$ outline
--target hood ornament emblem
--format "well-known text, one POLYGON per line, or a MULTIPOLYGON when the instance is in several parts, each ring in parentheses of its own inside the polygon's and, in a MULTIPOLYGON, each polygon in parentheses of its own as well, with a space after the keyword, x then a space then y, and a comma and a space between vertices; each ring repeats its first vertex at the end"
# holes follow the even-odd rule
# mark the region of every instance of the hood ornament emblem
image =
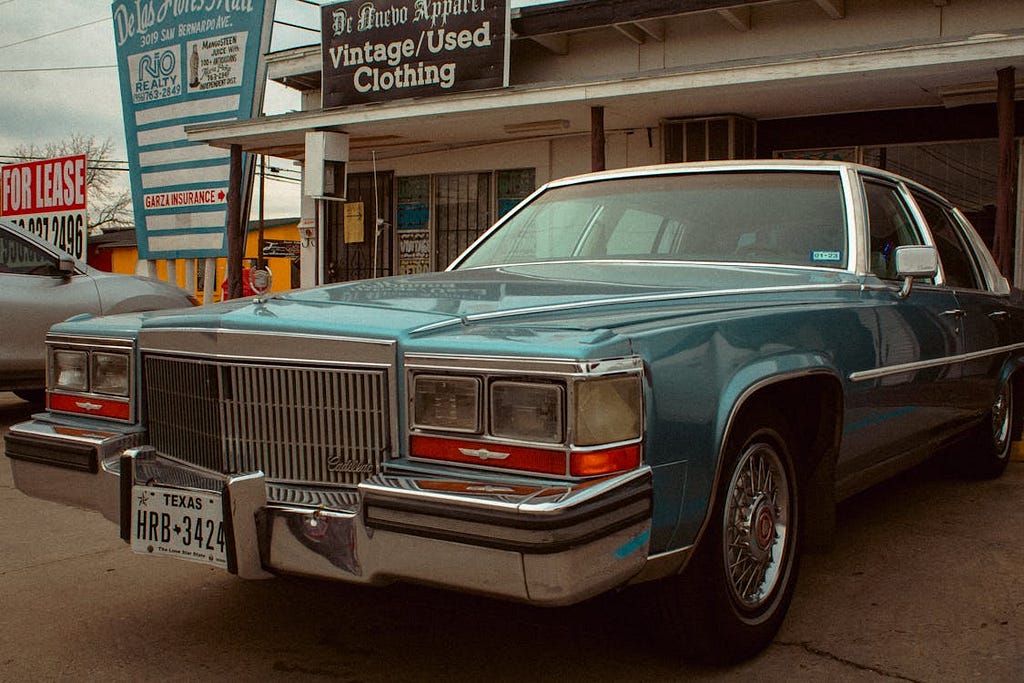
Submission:
POLYGON ((265 295, 270 291, 273 279, 271 271, 267 265, 263 264, 250 269, 248 274, 249 284, 252 290, 256 295, 255 303, 265 303, 267 299, 265 295))

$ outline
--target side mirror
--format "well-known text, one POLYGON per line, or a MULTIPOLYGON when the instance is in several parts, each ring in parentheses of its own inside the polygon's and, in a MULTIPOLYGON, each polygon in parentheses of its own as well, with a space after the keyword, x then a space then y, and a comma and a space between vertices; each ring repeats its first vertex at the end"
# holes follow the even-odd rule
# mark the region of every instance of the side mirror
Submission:
POLYGON ((69 257, 60 257, 58 265, 58 270, 64 278, 71 277, 74 273, 76 268, 75 261, 69 257))
POLYGON ((901 246, 896 248, 894 254, 895 265, 897 277, 903 278, 903 285, 899 293, 899 298, 906 298, 911 292, 914 278, 934 278, 938 271, 938 257, 934 246, 918 245, 913 246, 901 246))

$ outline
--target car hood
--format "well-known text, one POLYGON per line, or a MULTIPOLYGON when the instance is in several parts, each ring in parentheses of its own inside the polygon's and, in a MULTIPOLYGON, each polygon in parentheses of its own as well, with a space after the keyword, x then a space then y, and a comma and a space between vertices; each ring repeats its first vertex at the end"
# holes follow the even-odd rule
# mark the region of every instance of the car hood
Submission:
POLYGON ((194 302, 184 290, 172 284, 156 279, 146 277, 109 273, 89 267, 84 270, 95 284, 99 298, 101 315, 108 315, 121 313, 162 309, 174 309, 192 306, 194 302))
POLYGON ((544 329, 550 338, 590 344, 623 327, 687 315, 706 314, 730 309, 780 305, 857 282, 850 273, 811 269, 689 264, 628 264, 596 262, 521 265, 396 277, 337 284, 279 294, 259 303, 253 297, 181 312, 139 317, 136 322, 146 328, 236 329, 304 335, 339 335, 391 339, 426 340, 457 336, 462 347, 475 341, 493 352, 495 338, 535 337, 544 329))

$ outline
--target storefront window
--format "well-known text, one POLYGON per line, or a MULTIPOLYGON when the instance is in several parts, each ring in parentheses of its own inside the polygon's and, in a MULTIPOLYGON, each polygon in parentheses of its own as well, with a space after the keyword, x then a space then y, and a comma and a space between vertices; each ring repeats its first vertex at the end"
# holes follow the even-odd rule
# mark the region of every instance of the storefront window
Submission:
POLYGON ((866 147, 862 149, 862 163, 894 172, 916 181, 938 192, 964 212, 991 249, 993 243, 997 189, 998 148, 996 140, 866 147))
POLYGON ((431 268, 430 259, 429 216, 430 188, 430 176, 426 175, 397 178, 398 205, 397 210, 397 232, 399 259, 398 274, 413 274, 429 272, 431 268))
POLYGON ((437 270, 443 269, 473 242, 492 223, 491 214, 490 173, 466 173, 434 176, 435 262, 437 270))
POLYGON ((664 150, 665 163, 755 158, 755 142, 756 124, 752 120, 736 116, 724 116, 711 118, 668 120, 662 123, 664 150))
POLYGON ((535 172, 533 168, 524 169, 502 170, 496 172, 497 190, 497 202, 498 218, 502 217, 517 204, 531 194, 536 187, 535 180, 535 172))
POLYGON ((777 151, 774 157, 790 159, 819 159, 858 162, 897 173, 933 189, 941 194, 964 212, 989 247, 993 245, 997 183, 998 146, 996 140, 974 140, 974 141, 814 149, 777 151))

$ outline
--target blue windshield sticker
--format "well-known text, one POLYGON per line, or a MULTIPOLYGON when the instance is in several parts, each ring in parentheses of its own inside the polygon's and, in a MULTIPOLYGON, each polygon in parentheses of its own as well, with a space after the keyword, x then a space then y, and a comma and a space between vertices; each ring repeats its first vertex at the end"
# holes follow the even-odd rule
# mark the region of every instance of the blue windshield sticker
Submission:
POLYGON ((838 262, 842 260, 842 255, 841 251, 812 251, 809 259, 813 262, 838 262))

